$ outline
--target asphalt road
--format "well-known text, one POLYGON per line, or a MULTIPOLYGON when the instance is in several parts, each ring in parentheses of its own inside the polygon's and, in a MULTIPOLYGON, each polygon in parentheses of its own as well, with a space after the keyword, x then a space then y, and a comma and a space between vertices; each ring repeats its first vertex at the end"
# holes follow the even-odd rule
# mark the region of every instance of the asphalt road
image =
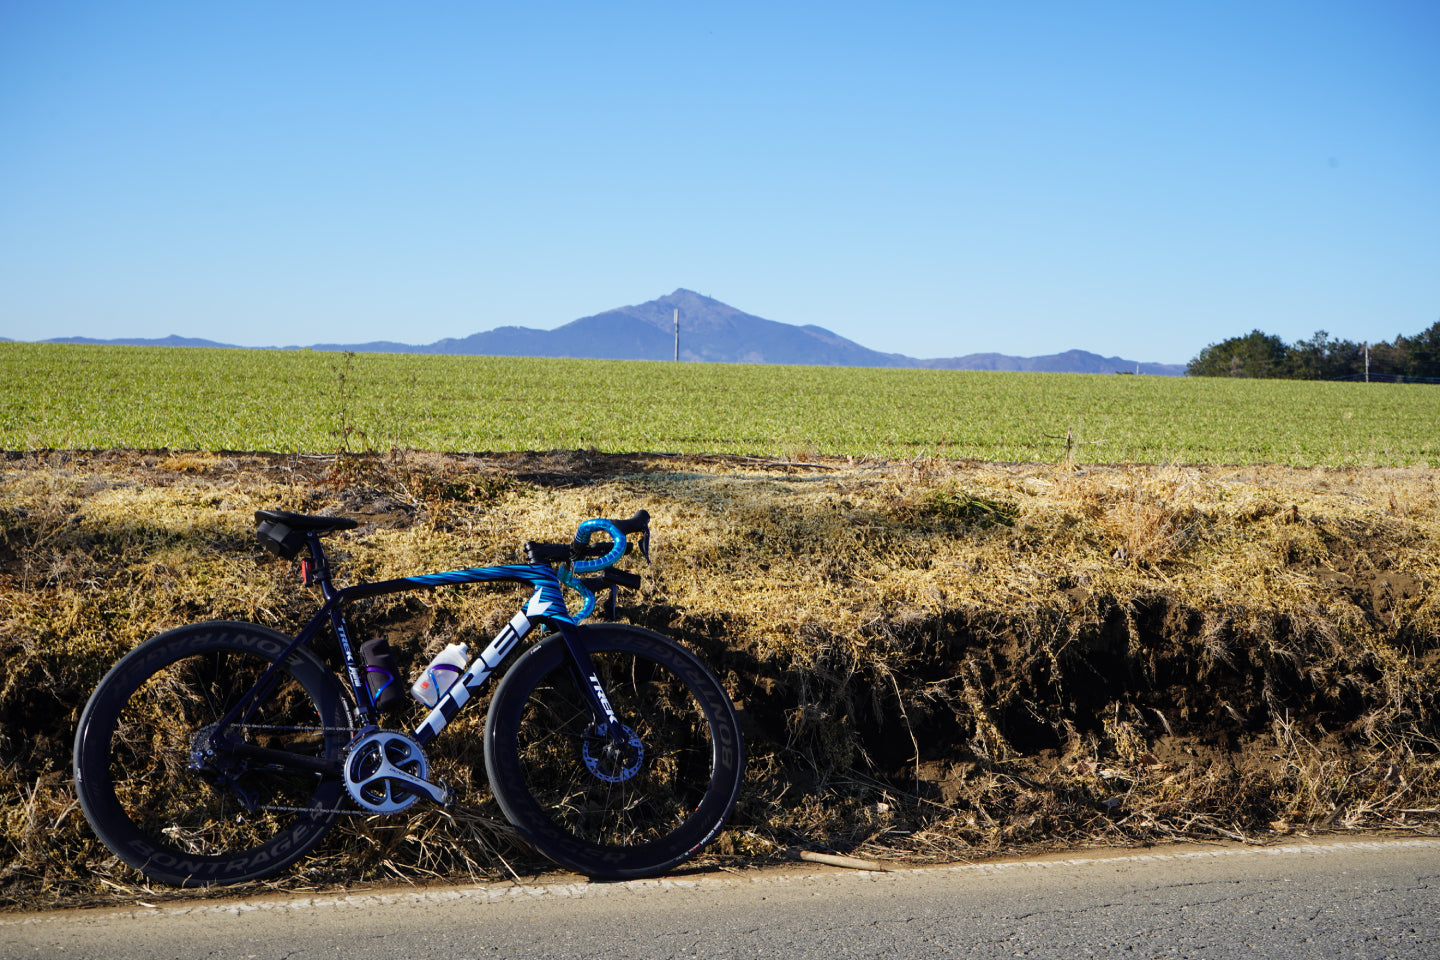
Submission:
POLYGON ((1190 846, 880 873, 821 868, 700 875, 622 884, 567 882, 412 888, 328 896, 289 896, 0 916, 0 958, 257 958, 379 960, 438 958, 781 958, 1076 958, 1092 956, 1150 958, 1356 958, 1440 959, 1440 839, 1368 840, 1296 842, 1264 848, 1190 846))

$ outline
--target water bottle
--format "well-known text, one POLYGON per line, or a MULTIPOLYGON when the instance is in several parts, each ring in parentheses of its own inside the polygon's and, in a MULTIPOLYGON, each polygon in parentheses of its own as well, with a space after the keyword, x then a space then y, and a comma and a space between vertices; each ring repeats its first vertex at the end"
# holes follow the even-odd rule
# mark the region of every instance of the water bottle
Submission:
POLYGON ((468 646, 464 644, 456 644, 452 643, 439 653, 430 663, 411 687, 412 696, 427 707, 434 707, 443 693, 450 688, 464 671, 468 662, 468 646))

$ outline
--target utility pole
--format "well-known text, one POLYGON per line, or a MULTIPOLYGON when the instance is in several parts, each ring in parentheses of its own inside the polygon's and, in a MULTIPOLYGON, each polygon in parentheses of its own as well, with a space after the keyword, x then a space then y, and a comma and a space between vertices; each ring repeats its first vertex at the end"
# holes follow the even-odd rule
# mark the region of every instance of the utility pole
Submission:
POLYGON ((679 320, 679 312, 677 307, 674 311, 674 338, 675 342, 674 351, 674 359, 677 363, 679 359, 679 335, 680 331, 679 320))
POLYGON ((1370 354, 1368 341, 1364 344, 1365 354, 1365 382, 1370 383, 1370 354))

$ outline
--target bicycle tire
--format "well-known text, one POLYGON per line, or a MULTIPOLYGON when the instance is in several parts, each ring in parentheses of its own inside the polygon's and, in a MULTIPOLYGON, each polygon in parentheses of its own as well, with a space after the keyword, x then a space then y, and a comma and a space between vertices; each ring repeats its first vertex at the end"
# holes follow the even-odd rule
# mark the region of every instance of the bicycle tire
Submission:
MULTIPOLYGON (((219 720, 288 646, 292 639, 260 625, 220 621, 182 626, 153 637, 126 655, 103 677, 81 714, 74 750, 74 778, 79 802, 96 835, 122 860, 152 880, 180 886, 239 883, 268 876, 287 868, 310 851, 331 827, 345 792, 340 778, 281 770, 235 756, 202 772, 192 767, 198 732, 219 720)), ((315 653, 301 647, 292 654, 275 687, 238 732, 246 742, 336 759, 351 736, 350 711, 338 681, 315 653)))
POLYGON ((716 836, 735 804, 742 782, 744 751, 737 714, 720 681, 693 652, 657 633, 627 625, 589 625, 580 628, 601 683, 619 720, 633 733, 633 753, 619 762, 603 756, 608 739, 595 731, 563 638, 554 634, 535 645, 516 662, 497 688, 486 720, 485 761, 492 790, 505 816, 537 849, 555 861, 596 879, 632 879, 660 874, 691 858, 716 836))

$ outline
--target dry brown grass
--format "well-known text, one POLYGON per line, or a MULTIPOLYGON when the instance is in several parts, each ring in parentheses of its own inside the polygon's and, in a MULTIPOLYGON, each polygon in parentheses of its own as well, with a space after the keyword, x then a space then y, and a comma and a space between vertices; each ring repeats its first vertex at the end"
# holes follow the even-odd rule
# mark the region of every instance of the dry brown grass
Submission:
MULTIPOLYGON (((621 617, 666 632, 697 648, 722 676, 742 709, 751 758, 746 794, 710 862, 760 863, 800 846, 886 859, 945 860, 1034 847, 1225 837, 1258 840, 1299 831, 1388 828, 1431 831, 1440 820, 1440 600, 1440 491, 1433 471, 1003 465, 941 461, 849 462, 797 455, 783 465, 731 458, 609 457, 589 452, 481 457, 410 454, 325 460, 293 457, 115 453, 12 456, 0 466, 0 783, 3 895, 11 905, 152 896, 91 837, 69 787, 69 740, 87 692, 121 653, 165 627, 219 616, 293 628, 314 604, 253 541, 250 516, 259 507, 349 512, 367 525, 334 543, 343 578, 370 579, 516 559, 523 539, 561 539, 586 517, 652 511, 655 559, 639 595, 622 599, 621 617)), ((440 739, 435 763, 461 793, 453 811, 420 808, 395 823, 355 819, 278 885, 492 875, 542 868, 504 823, 484 786, 477 712, 440 739)), ((388 634, 409 667, 454 638, 476 641, 507 619, 517 598, 502 591, 448 589, 386 600, 362 612, 363 635, 388 634)))

